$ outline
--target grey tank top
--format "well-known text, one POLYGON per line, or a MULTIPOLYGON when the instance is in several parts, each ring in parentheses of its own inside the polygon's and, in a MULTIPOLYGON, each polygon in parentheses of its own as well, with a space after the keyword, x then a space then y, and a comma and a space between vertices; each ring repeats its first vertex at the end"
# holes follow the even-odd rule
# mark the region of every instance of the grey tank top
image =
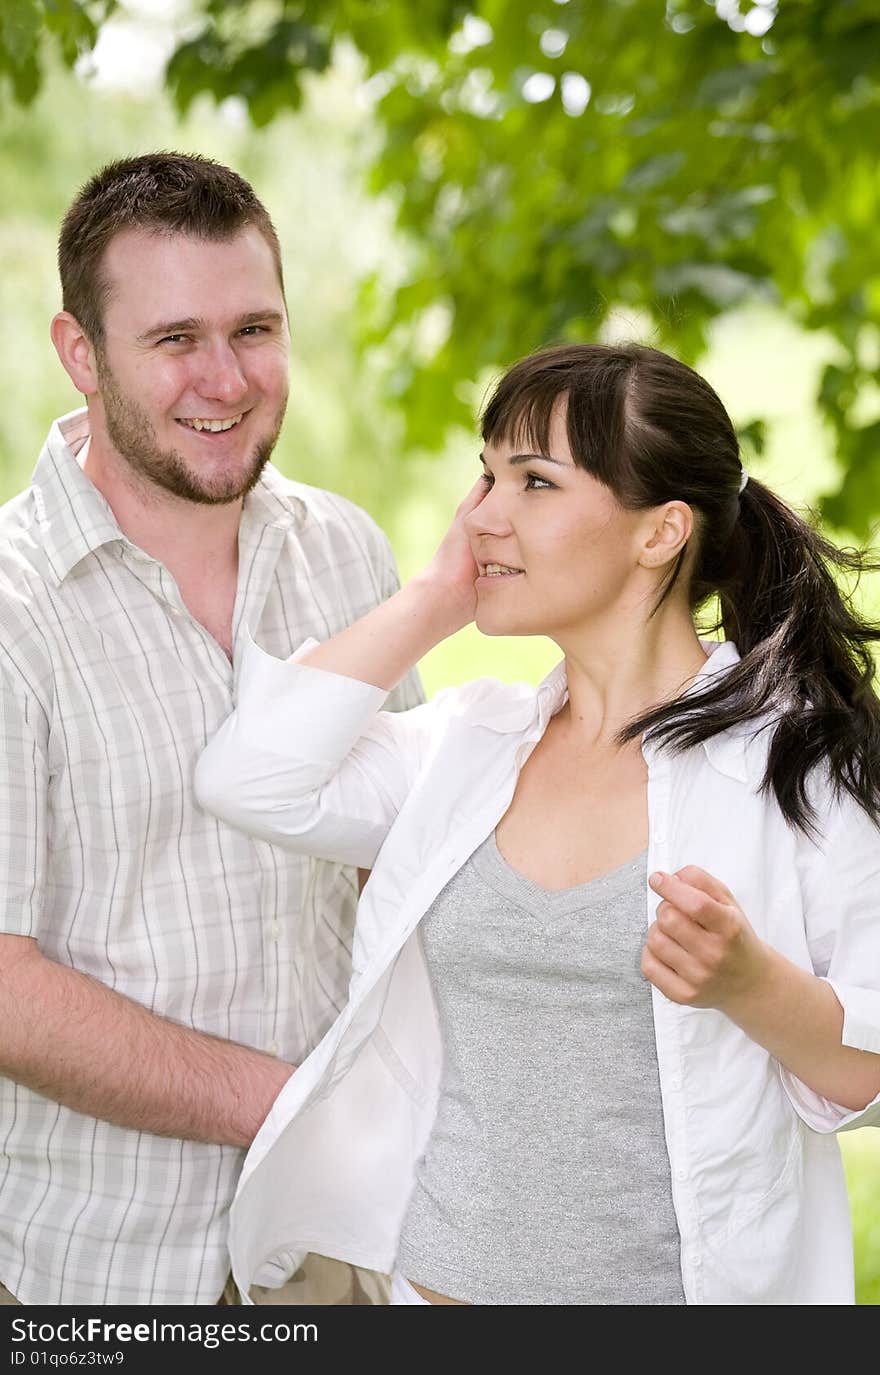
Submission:
POLYGON ((440 1019, 444 1057, 438 1112, 403 1224, 396 1265, 409 1280, 456 1299, 477 1304, 675 1305, 685 1303, 660 1095, 650 988, 639 969, 646 928, 646 853, 589 883, 561 891, 548 891, 510 868, 491 834, 440 893, 423 919, 421 934, 440 1019))

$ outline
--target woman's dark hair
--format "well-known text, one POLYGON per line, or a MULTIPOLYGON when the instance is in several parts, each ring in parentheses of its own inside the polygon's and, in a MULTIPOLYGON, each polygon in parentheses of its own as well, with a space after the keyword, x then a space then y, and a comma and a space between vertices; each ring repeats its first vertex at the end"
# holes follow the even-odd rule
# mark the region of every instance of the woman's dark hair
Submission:
MULTIPOLYGON (((696 516, 688 593, 694 613, 717 594, 720 613, 715 627, 737 645, 742 660, 708 687, 651 710, 622 729, 620 743, 644 734, 677 750, 696 745, 727 728, 752 721, 773 727, 762 790, 772 791, 787 821, 811 835, 817 822, 806 784, 813 770, 824 765, 835 794, 848 793, 880 825, 880 704, 873 688, 875 668, 871 646, 880 639, 880 628, 861 619, 835 577, 878 567, 857 551, 838 549, 754 477, 739 491, 743 474, 736 431, 718 396, 698 373, 662 352, 643 346, 570 345, 542 350, 517 362, 500 381, 483 412, 482 431, 485 441, 524 440, 547 454, 553 408, 564 398, 569 445, 575 462, 607 486, 623 507, 636 511, 678 499, 690 504, 696 516)), ((687 559, 683 549, 673 566, 657 606, 668 596, 687 559)))

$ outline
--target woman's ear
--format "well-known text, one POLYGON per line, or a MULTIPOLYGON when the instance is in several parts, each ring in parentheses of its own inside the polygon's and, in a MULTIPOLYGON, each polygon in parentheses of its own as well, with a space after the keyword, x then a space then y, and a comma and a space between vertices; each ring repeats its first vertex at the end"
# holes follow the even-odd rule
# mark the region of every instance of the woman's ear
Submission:
POLYGON ((78 392, 87 397, 96 394, 98 387, 97 369, 94 348, 76 319, 70 312, 61 311, 53 318, 50 329, 51 337, 61 362, 78 392))
POLYGON ((683 549, 693 533, 694 519, 691 507, 682 501, 674 501, 654 510, 640 552, 638 561, 641 566, 648 568, 659 568, 671 562, 683 549))

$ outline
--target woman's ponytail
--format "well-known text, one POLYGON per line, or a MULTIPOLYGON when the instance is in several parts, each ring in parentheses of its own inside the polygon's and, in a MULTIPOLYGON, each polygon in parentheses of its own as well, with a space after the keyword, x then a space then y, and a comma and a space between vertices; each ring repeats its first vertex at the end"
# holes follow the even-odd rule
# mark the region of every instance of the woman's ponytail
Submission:
POLYGON ((681 747, 696 744, 731 726, 770 717, 773 727, 764 782, 790 823, 811 832, 815 821, 806 783, 813 770, 823 765, 835 794, 848 793, 880 825, 880 704, 872 686, 876 669, 871 646, 880 640, 880 627, 861 619, 852 601, 861 574, 879 567, 859 551, 835 547, 758 480, 750 478, 739 498, 739 515, 722 550, 707 542, 691 585, 695 607, 717 592, 720 629, 738 646, 741 661, 710 690, 661 708, 626 727, 627 739, 650 729, 656 738, 681 747))

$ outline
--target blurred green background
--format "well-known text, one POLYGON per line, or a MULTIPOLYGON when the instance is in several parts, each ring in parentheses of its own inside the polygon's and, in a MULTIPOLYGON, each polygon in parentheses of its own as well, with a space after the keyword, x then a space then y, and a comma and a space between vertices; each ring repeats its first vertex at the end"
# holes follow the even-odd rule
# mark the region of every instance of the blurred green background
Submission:
MULTIPOLYGON (((536 345, 568 338, 634 339, 666 347, 699 367, 720 393, 743 436, 746 465, 794 505, 815 510, 838 543, 870 542, 880 510, 880 273, 876 252, 880 18, 868 0, 828 6, 813 0, 606 0, 511 0, 495 3, 234 0, 5 0, 0 15, 0 170, 5 204, 0 229, 0 363, 8 400, 0 416, 0 498, 25 486, 51 419, 79 403, 49 344, 48 321, 60 303, 54 260, 58 222, 81 182, 110 158, 161 147, 206 153, 232 165, 252 181, 276 221, 283 247, 294 344, 291 402, 275 461, 290 475, 340 491, 366 507, 388 531, 404 577, 426 560, 477 470, 476 414, 498 369, 536 345)), ((540 640, 484 640, 472 627, 434 650, 421 665, 427 690, 483 674, 536 681, 556 660, 555 646, 540 640)), ((880 1304, 880 1133, 863 1130, 842 1135, 855 1227, 859 1303, 880 1304)), ((878 615, 880 584, 871 576, 858 591, 862 607, 878 615)))

